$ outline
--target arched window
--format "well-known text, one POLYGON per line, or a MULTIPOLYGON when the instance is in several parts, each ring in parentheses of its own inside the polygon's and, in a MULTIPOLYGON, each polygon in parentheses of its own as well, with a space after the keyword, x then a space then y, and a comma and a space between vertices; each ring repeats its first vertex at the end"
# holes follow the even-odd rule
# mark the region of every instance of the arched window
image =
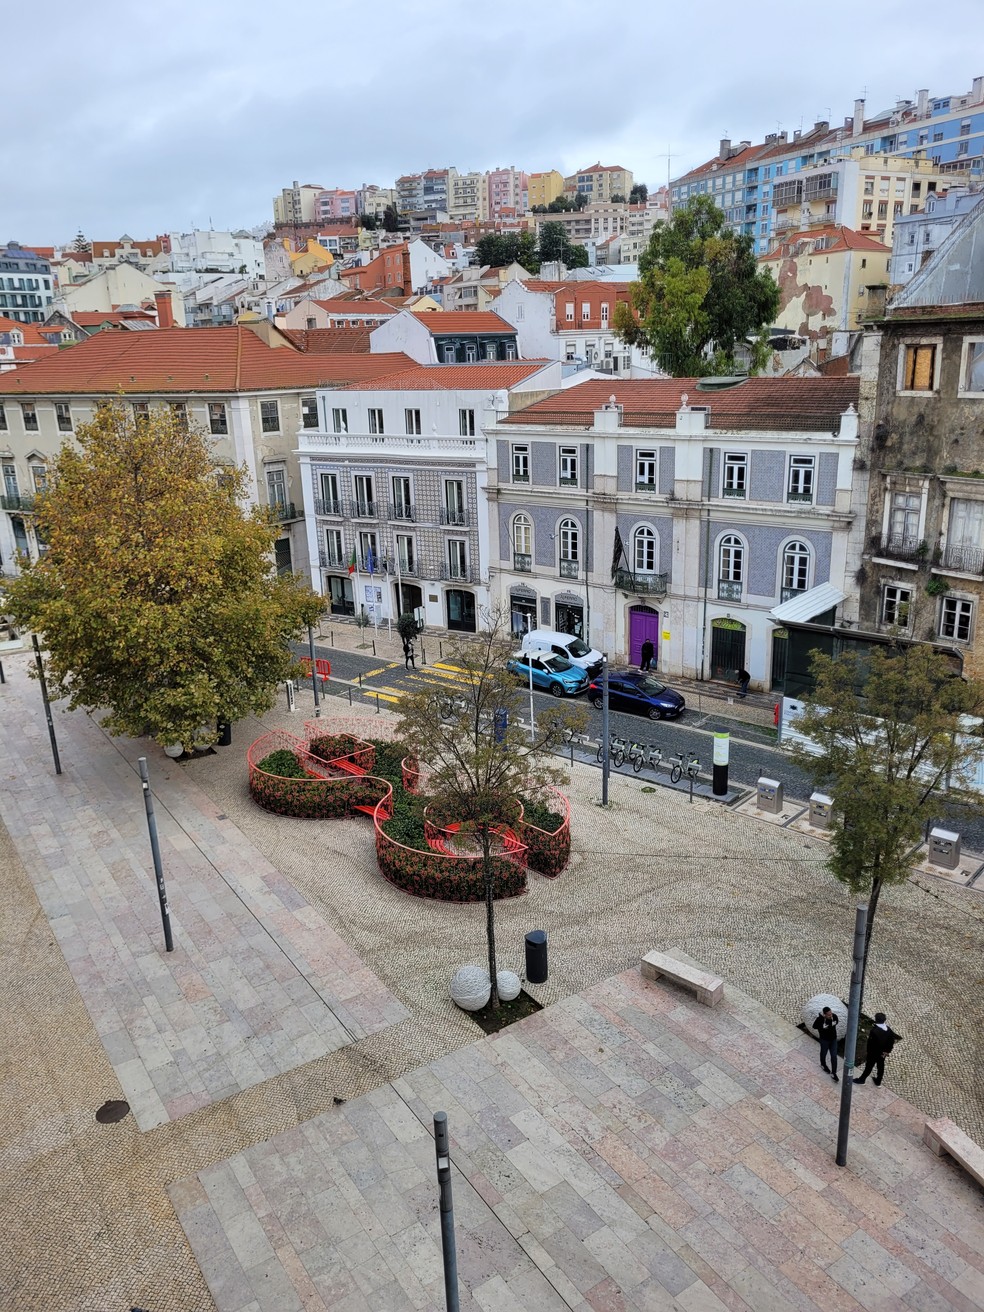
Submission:
POLYGON ((792 541, 785 546, 783 553, 782 588, 784 599, 785 595, 805 591, 808 587, 810 559, 810 548, 802 541, 792 541))
POLYGON ((744 574, 744 546, 740 538, 734 535, 728 535, 721 540, 719 551, 719 580, 741 584, 744 574))
POLYGON ((532 556, 532 524, 530 518, 525 513, 519 513, 514 517, 512 527, 513 549, 516 555, 532 556))
POLYGON ((565 519, 560 522, 559 532, 561 561, 578 562, 580 555, 580 527, 574 519, 565 519))
POLYGON ((643 526, 636 529, 633 538, 633 552, 634 572, 638 574, 652 574, 656 573, 657 549, 657 542, 655 533, 651 528, 643 526))

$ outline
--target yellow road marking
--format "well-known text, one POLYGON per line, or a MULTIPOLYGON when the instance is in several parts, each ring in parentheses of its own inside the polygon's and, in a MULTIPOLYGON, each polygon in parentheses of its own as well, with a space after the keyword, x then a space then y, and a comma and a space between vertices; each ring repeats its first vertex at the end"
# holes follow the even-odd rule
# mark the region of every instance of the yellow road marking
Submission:
MULTIPOLYGON (((430 682, 437 680, 459 686, 472 687, 472 682, 470 678, 462 679, 455 674, 448 672, 443 669, 435 667, 427 667, 428 673, 433 676, 430 682)), ((416 675, 410 674, 410 678, 426 678, 422 671, 416 675)))
POLYGON ((363 695, 374 700, 378 698, 380 700, 392 703, 397 703, 401 698, 397 695, 391 695, 386 693, 374 691, 364 690, 363 695))
POLYGON ((439 661, 432 664, 432 668, 450 671, 468 676, 470 681, 475 677, 474 672, 439 661))
POLYGON ((385 672, 385 670, 393 668, 393 665, 384 666, 374 670, 366 672, 362 676, 364 680, 370 679, 385 672))

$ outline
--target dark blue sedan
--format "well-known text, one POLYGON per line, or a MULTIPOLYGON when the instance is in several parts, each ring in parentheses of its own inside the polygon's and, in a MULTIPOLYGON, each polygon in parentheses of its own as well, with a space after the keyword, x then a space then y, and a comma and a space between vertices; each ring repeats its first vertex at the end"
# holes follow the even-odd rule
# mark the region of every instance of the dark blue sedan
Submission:
MULTIPOLYGON (((678 693, 665 685, 651 673, 630 668, 611 671, 609 675, 609 701, 611 709, 645 715, 654 720, 678 718, 685 708, 685 699, 678 693)), ((600 678, 590 682, 589 699, 594 707, 602 708, 602 686, 600 678)))

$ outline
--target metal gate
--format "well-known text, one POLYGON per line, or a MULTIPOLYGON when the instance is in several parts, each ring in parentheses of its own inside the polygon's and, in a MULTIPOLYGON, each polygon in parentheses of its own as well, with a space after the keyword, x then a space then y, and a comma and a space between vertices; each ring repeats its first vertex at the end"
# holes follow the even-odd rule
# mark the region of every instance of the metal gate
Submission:
POLYGON ((739 670, 745 668, 745 651, 746 633, 744 625, 737 621, 716 618, 712 623, 711 662, 711 678, 735 681, 739 670))
POLYGON ((776 628, 772 634, 771 689, 781 691, 784 687, 788 650, 788 631, 783 628, 776 628))

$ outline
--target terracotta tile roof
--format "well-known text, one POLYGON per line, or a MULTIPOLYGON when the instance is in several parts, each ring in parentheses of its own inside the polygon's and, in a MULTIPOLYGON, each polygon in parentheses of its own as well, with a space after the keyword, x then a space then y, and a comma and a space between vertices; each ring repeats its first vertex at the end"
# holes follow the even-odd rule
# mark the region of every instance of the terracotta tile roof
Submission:
POLYGON ((422 311, 416 312, 418 317, 432 335, 440 335, 466 333, 506 333, 515 336, 516 329, 497 314, 489 311, 422 311))
POLYGON ((859 378, 777 378, 753 377, 725 390, 700 390, 701 379, 683 378, 620 381, 615 379, 591 380, 536 403, 505 418, 505 424, 541 424, 591 428, 594 412, 602 408, 612 395, 623 408, 622 427, 674 428, 682 394, 687 392, 691 406, 710 406, 709 427, 715 429, 837 431, 840 416, 850 404, 858 406, 859 378))
POLYGON ((419 365, 396 374, 353 384, 345 390, 392 390, 409 391, 432 390, 471 390, 482 391, 513 388, 554 362, 543 359, 492 363, 419 365))
POLYGON ((49 345, 36 324, 25 324, 8 317, 0 316, 0 334, 16 331, 22 333, 24 345, 34 345, 45 346, 49 345))
POLYGON ((362 316, 369 318, 387 318, 399 313, 399 308, 379 299, 367 298, 344 299, 340 296, 320 303, 330 315, 335 314, 349 317, 362 316))
POLYGON ((312 354, 327 353, 365 353, 370 351, 370 329, 360 327, 299 330, 295 329, 281 329, 285 336, 301 351, 312 354))
POLYGON ((51 353, 51 357, 0 375, 0 394, 45 394, 184 393, 197 392, 212 393, 343 385, 407 369, 413 362, 404 353, 304 353, 287 346, 270 348, 246 326, 187 329, 162 329, 149 333, 103 332, 69 348, 51 353))
POLYGON ((830 224, 823 226, 784 233, 781 240, 771 252, 758 258, 764 261, 778 260, 788 258, 794 253, 792 248, 799 242, 815 242, 822 237, 829 238, 829 244, 812 253, 825 254, 840 252, 847 250, 870 252, 887 256, 891 254, 891 247, 867 234, 839 225, 830 224))
POLYGON ((88 328, 95 327, 107 322, 117 325, 124 320, 139 319, 155 321, 154 315, 137 311, 112 311, 108 312, 92 311, 75 311, 70 313, 72 320, 80 327, 88 328))
POLYGON ((821 362, 819 366, 820 372, 824 377, 843 377, 849 375, 850 356, 845 354, 821 362))

